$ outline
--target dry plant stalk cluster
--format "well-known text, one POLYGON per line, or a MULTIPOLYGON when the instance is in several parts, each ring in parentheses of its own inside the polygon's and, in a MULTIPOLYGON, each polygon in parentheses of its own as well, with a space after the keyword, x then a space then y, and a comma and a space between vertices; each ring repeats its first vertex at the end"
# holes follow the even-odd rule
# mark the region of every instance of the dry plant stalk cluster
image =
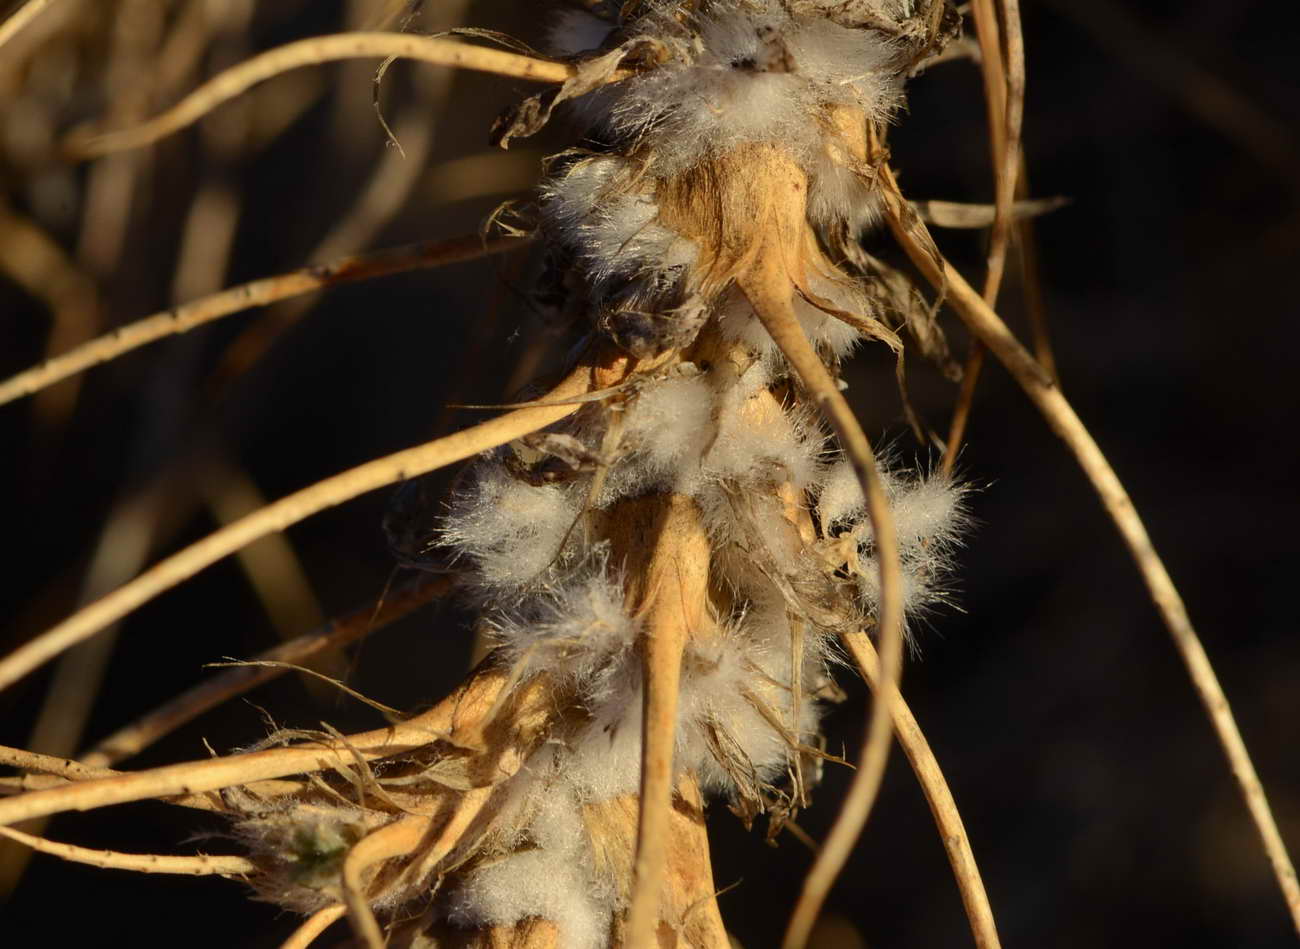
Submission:
MULTIPOLYGON (((957 373, 930 307, 907 277, 861 249, 862 229, 886 220, 914 261, 1036 398, 1118 510, 1127 500, 1043 369, 1013 339, 992 311, 1012 221, 1022 73, 1014 2, 1002 6, 1003 43, 991 4, 975 4, 983 41, 1007 56, 987 69, 1000 175, 989 282, 979 296, 944 262, 889 173, 883 141, 906 78, 943 54, 959 22, 943 0, 630 0, 565 11, 553 32, 554 63, 442 39, 378 33, 343 34, 270 52, 214 80, 168 113, 124 133, 74 143, 90 155, 140 145, 180 127, 270 75, 297 65, 353 56, 399 55, 554 83, 500 118, 493 135, 502 146, 537 132, 568 99, 584 144, 549 158, 535 224, 546 262, 539 295, 556 321, 590 327, 563 378, 496 419, 300 491, 175 556, 0 662, 0 685, 17 678, 226 554, 350 496, 468 458, 444 516, 428 526, 418 554, 452 565, 494 648, 461 688, 427 712, 361 735, 284 730, 244 754, 128 775, 105 769, 142 739, 118 735, 80 766, 13 751, 6 760, 29 772, 0 803, 0 823, 154 797, 228 813, 247 858, 152 858, 152 869, 246 877, 260 897, 308 916, 286 945, 305 945, 344 915, 363 946, 728 947, 709 862, 704 804, 718 797, 747 824, 764 814, 774 837, 808 805, 823 763, 844 764, 819 742, 819 708, 838 694, 830 670, 851 657, 877 694, 849 800, 819 856, 785 940, 799 947, 872 806, 894 728, 929 795, 979 946, 998 944, 991 913, 950 795, 896 688, 908 618, 944 600, 945 575, 963 524, 962 489, 946 475, 881 469, 838 384, 838 363, 861 341, 890 347, 901 371, 906 349, 957 373)), ((377 273, 465 257, 471 249, 451 241, 261 282, 156 318, 115 341, 98 341, 0 387, 14 399, 166 333, 181 331, 245 305, 377 273)), ((1191 629, 1135 517, 1121 524, 1177 634, 1191 629)), ((127 867, 131 862, 7 830, 16 839, 76 859, 127 867)), ((522 240, 507 235, 484 249, 501 250, 522 240)))

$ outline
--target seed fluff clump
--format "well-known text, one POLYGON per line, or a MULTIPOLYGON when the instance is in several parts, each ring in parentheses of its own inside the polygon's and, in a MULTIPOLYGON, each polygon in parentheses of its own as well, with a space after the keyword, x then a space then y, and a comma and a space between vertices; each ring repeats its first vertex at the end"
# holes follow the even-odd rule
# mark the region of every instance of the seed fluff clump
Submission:
MULTIPOLYGON (((902 0, 716 0, 587 5, 558 19, 550 40, 577 68, 570 84, 502 116, 495 135, 502 144, 537 130, 561 99, 573 98, 583 144, 551 158, 538 201, 549 301, 586 334, 573 371, 588 378, 581 407, 548 429, 483 454, 464 472, 430 535, 460 577, 493 653, 453 702, 438 740, 414 757, 349 774, 366 804, 299 804, 302 833, 285 832, 293 807, 251 803, 244 833, 292 869, 295 909, 314 908, 303 895, 340 848, 330 846, 427 818, 432 828, 402 864, 360 876, 371 907, 399 907, 439 892, 423 925, 514 936, 491 945, 524 944, 539 925, 556 946, 594 949, 621 944, 631 893, 643 748, 642 720, 651 644, 676 635, 681 651, 671 772, 677 798, 666 847, 681 855, 659 895, 659 920, 684 946, 726 946, 710 880, 682 869, 707 850, 699 818, 706 796, 720 797, 747 823, 766 813, 772 836, 805 805, 827 754, 818 736, 821 707, 838 693, 830 675, 840 634, 875 627, 881 607, 874 532, 857 476, 826 431, 807 382, 771 328, 784 318, 806 337, 831 374, 861 341, 882 341, 901 358, 903 328, 918 332, 893 273, 861 251, 856 238, 877 211, 874 137, 901 105, 903 80, 941 44, 932 26, 950 21, 902 0)), ((883 479, 896 524, 908 618, 943 600, 950 561, 964 523, 962 488, 943 478, 894 470, 883 479)), ((323 886, 320 906, 338 896, 323 886)))

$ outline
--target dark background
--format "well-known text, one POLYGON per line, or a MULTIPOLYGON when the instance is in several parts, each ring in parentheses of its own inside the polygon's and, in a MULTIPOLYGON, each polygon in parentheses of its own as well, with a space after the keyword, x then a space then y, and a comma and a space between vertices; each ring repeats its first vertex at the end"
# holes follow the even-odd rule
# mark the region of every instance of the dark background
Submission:
MULTIPOLYGON (((1300 848, 1300 645, 1296 630, 1295 268, 1300 259, 1300 108, 1293 36, 1280 3, 1029 1, 1024 12, 1029 69, 1025 146, 1034 196, 1068 195, 1073 203, 1038 222, 1042 278, 1064 389, 1128 486, 1205 640, 1289 843, 1300 848)), ((959 609, 933 617, 903 689, 954 787, 1006 946, 1283 946, 1295 936, 1213 732, 1125 550, 1078 469, 1004 372, 986 370, 962 463, 979 523, 961 557, 959 609)), ((495 402, 539 334, 516 290, 530 273, 522 255, 329 291, 228 385, 211 382, 225 351, 257 312, 154 345, 87 375, 73 414, 43 423, 28 401, 0 408, 7 571, 0 587, 0 644, 6 650, 73 610, 100 530, 116 505, 151 486, 197 445, 245 471, 267 499, 480 417, 445 407, 446 402, 495 402)), ((76 248, 90 173, 4 139, 2 197, 74 255, 99 289, 95 333, 167 306, 187 210, 206 182, 226 182, 239 201, 238 225, 219 286, 302 266, 387 155, 368 101, 370 65, 319 68, 317 101, 263 148, 224 158, 193 130, 157 147, 138 175, 117 259, 102 273, 76 248)), ((0 918, 12 944, 277 945, 294 922, 226 881, 140 877, 36 857, 0 918)), ((89 744, 206 675, 201 663, 263 650, 276 632, 236 563, 228 559, 133 614, 123 625, 82 744, 89 744)), ((828 903, 876 947, 967 946, 966 921, 922 796, 898 754, 862 842, 828 903)), ((526 89, 518 83, 462 74, 444 91, 421 86, 427 67, 396 65, 387 88, 391 115, 425 100, 434 144, 419 160, 433 170, 354 250, 466 233, 568 134, 562 123, 530 143, 489 197, 464 198, 503 169, 486 165, 458 192, 444 163, 484 154, 491 118, 526 89)), ((989 202, 992 190, 977 68, 959 61, 917 79, 890 145, 905 191, 914 197, 989 202)), ((464 673, 470 653, 469 619, 447 604, 428 608, 366 641, 349 680, 362 692, 400 708, 433 701, 464 673)), ((724 918, 749 949, 776 945, 811 859, 790 837, 772 851, 718 806, 711 821, 716 875, 724 918)), ((326 616, 377 597, 394 570, 380 528, 385 491, 295 526, 288 534, 326 616)), ((266 734, 260 708, 286 726, 374 727, 374 713, 318 698, 292 677, 203 717, 128 764, 146 768, 248 743, 266 734)), ((179 852, 188 837, 219 825, 158 804, 61 817, 46 832, 55 839, 125 851, 179 852)), ((201 72, 277 43, 342 27, 343 3, 258 3, 241 35, 214 40, 201 72)), ((94 46, 115 24, 105 7, 76 13, 81 65, 49 112, 55 132, 106 111, 94 46)), ((7 374, 42 359, 51 321, 43 302, 0 275, 0 370, 7 374)), ((925 460, 904 429, 885 354, 866 352, 846 372, 866 428, 925 460)), ((184 473, 160 523, 150 563, 213 530, 215 521, 184 473)), ((0 742, 25 747, 51 675, 47 669, 0 696, 0 742)), ((479 0, 464 20, 540 43, 540 16, 530 3, 479 0)), ((914 359, 913 393, 926 422, 943 430, 955 390, 914 359)), ((24 91, 61 61, 50 54, 0 85, 5 132, 24 122, 24 91)), ((832 745, 859 746, 865 690, 847 681, 852 698, 828 717, 832 745)), ((849 778, 833 769, 802 826, 823 838, 849 778)), ((975 282, 983 259, 980 234, 940 232, 942 246, 975 282)), ((1012 273, 1000 309, 1024 331, 1019 276, 1012 273)))

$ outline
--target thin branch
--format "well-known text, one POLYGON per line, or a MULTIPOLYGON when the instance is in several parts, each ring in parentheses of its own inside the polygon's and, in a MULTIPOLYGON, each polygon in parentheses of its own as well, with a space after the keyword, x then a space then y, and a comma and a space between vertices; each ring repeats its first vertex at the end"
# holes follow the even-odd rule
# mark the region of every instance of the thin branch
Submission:
MULTIPOLYGON (((575 75, 575 68, 567 64, 536 59, 514 53, 447 40, 402 33, 354 32, 309 38, 269 50, 214 77, 171 109, 138 126, 69 142, 68 148, 78 157, 91 158, 147 145, 190 125, 211 110, 264 81, 297 68, 350 59, 395 57, 544 83, 561 83, 575 75)), ((613 80, 626 77, 627 71, 620 71, 613 80)))
MULTIPOLYGON (((1024 106, 1025 74, 1024 52, 1018 0, 1002 0, 1004 18, 999 26, 992 0, 975 0, 972 7, 980 43, 995 183, 995 212, 991 235, 983 297, 990 306, 995 305, 1005 269, 1007 251, 1012 232, 1017 173, 1022 165, 1021 134, 1024 106), (1005 65, 1002 48, 1003 36, 1006 44, 1005 65)), ((984 359, 983 344, 974 340, 963 371, 962 386, 952 417, 940 470, 946 475, 951 475, 963 441, 984 359)))
MULTIPOLYGON (((578 410, 576 405, 564 404, 519 409, 451 435, 364 464, 300 490, 213 533, 158 564, 129 583, 78 612, 0 660, 0 691, 73 645, 133 611, 146 602, 249 543, 365 493, 441 468, 504 444, 552 424, 578 410)), ((591 378, 600 368, 583 363, 553 389, 548 397, 564 399, 589 389, 591 378)), ((613 357, 618 362, 627 363, 624 357, 613 357)))
POLYGON ((1300 884, 1259 779, 1224 692, 1187 613, 1185 605, 1157 552, 1128 494, 1094 439, 1045 370, 1019 342, 998 315, 947 261, 933 254, 933 243, 919 221, 907 222, 905 205, 889 168, 882 173, 889 226, 911 259, 933 285, 945 288, 948 299, 966 324, 1003 363, 1076 458, 1119 531, 1186 666, 1195 689, 1205 707, 1238 782, 1295 925, 1300 934, 1300 884))
POLYGON ((53 0, 29 0, 19 8, 6 20, 0 24, 0 49, 4 46, 9 40, 23 29, 55 1, 53 0))
MULTIPOLYGON (((1000 944, 993 915, 984 886, 964 825, 949 787, 931 748, 905 701, 898 695, 893 708, 895 734, 925 794, 950 863, 978 949, 997 949, 1000 944)), ((879 679, 879 659, 869 637, 860 631, 844 636, 845 644, 863 676, 874 689, 879 679)))
POLYGON ((132 854, 86 848, 70 844, 52 841, 8 827, 0 826, 0 834, 39 852, 55 856, 67 861, 103 868, 118 869, 144 873, 202 876, 209 875, 232 876, 246 876, 256 872, 256 865, 248 859, 237 856, 217 856, 205 855, 181 856, 146 854, 132 854))
POLYGON ((801 383, 831 423, 862 488, 877 545, 881 591, 878 619, 884 663, 884 686, 878 690, 865 736, 857 772, 835 823, 806 880, 785 937, 785 949, 797 949, 805 944, 819 911, 835 879, 852 850, 870 812, 881 783, 890 750, 890 712, 902 663, 902 578, 894 524, 871 445, 848 404, 808 340, 794 312, 789 280, 778 253, 760 253, 758 271, 740 284, 762 324, 798 375, 801 383))
POLYGON ((336 921, 344 916, 346 912, 345 906, 341 903, 326 907, 318 911, 302 923, 289 938, 282 943, 279 949, 308 949, 318 936, 336 921))
POLYGON ((222 317, 314 291, 403 272, 477 259, 484 256, 502 253, 527 244, 532 237, 506 236, 485 240, 476 234, 436 241, 428 241, 340 259, 324 265, 315 265, 242 284, 136 321, 14 376, 0 384, 0 405, 33 393, 80 372, 162 338, 182 333, 222 317))
MULTIPOLYGON (((246 666, 229 670, 187 690, 141 718, 100 741, 91 751, 79 757, 85 766, 111 765, 130 757, 207 711, 287 672, 285 666, 246 666)), ((456 581, 447 575, 424 578, 380 599, 331 621, 322 628, 275 646, 257 656, 259 660, 284 663, 300 662, 320 653, 339 648, 386 626, 450 591, 456 581)))
POLYGON ((26 772, 52 775, 74 781, 81 781, 114 776, 120 773, 104 767, 89 765, 85 763, 0 745, 0 765, 10 766, 26 772))
POLYGON ((325 769, 402 754, 453 734, 457 728, 474 723, 495 702, 505 681, 503 674, 485 666, 459 689, 430 710, 404 722, 333 741, 317 741, 286 747, 187 762, 139 772, 119 773, 0 800, 0 825, 11 825, 24 820, 69 811, 87 811, 102 807, 144 800, 198 795, 224 788, 325 769))
POLYGON ((368 835, 349 850, 341 871, 342 885, 349 921, 358 940, 368 949, 384 949, 386 940, 370 906, 365 890, 364 871, 378 863, 409 853, 417 846, 432 823, 431 817, 420 815, 409 815, 385 826, 368 835))

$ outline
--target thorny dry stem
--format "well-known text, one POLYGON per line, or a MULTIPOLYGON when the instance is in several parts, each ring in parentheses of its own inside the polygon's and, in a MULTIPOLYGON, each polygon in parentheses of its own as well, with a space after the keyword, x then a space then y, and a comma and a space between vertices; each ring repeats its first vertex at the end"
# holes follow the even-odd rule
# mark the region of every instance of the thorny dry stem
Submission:
POLYGON ((0 405, 33 393, 83 371, 162 338, 179 334, 223 317, 307 293, 369 279, 472 260, 509 251, 528 244, 532 237, 511 235, 485 239, 476 234, 456 238, 423 242, 350 257, 244 283, 138 320, 0 382, 0 405))
POLYGON ((1300 882, 1229 704, 1183 602, 1118 476, 1068 401, 1033 356, 1018 341, 993 309, 937 251, 923 224, 908 210, 891 172, 885 168, 884 184, 890 230, 925 278, 944 293, 967 326, 1003 363, 1076 458, 1120 533, 1185 664, 1194 687, 1204 705, 1237 780, 1298 933, 1300 929, 1300 882))

